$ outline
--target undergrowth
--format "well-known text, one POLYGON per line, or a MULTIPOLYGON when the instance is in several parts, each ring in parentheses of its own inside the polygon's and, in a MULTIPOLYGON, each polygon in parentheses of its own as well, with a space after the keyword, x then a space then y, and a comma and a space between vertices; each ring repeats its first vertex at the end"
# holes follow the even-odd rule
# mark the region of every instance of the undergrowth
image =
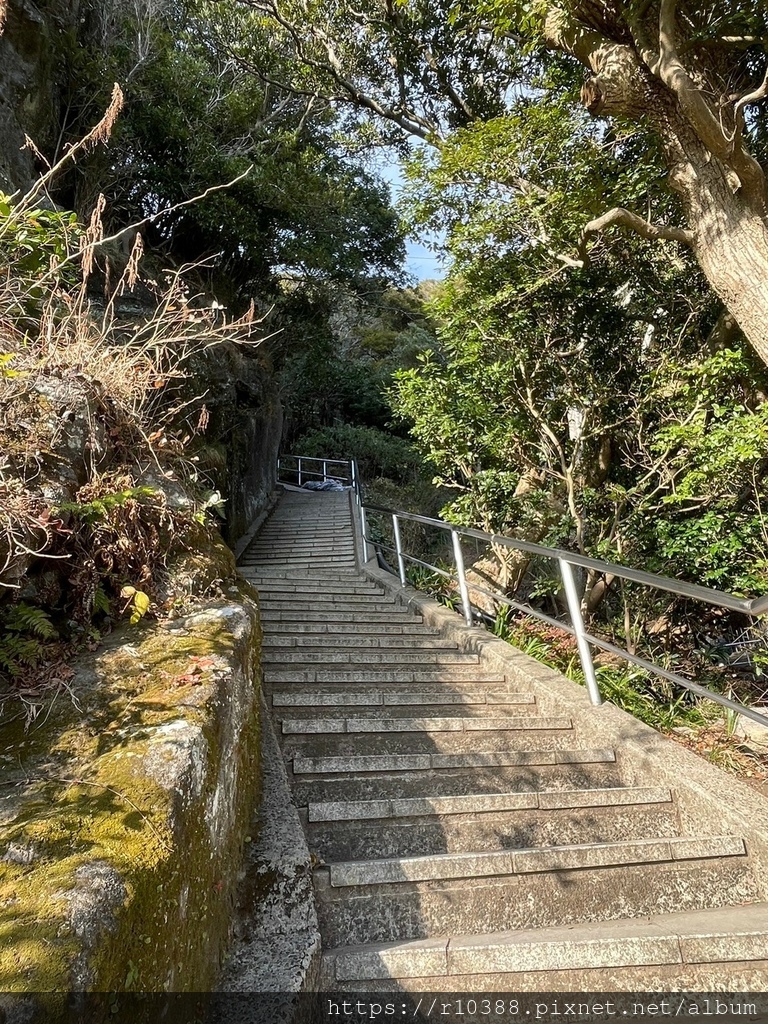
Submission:
POLYGON ((101 196, 87 224, 53 207, 47 188, 62 168, 88 148, 107 141, 123 100, 116 86, 110 108, 97 126, 23 195, 0 195, 0 698, 22 696, 33 718, 37 696, 52 686, 67 686, 66 662, 76 648, 94 644, 116 621, 171 611, 174 599, 170 562, 215 530, 207 515, 220 501, 200 474, 188 446, 209 420, 203 398, 189 381, 188 363, 192 355, 223 342, 253 343, 257 323, 252 310, 232 321, 189 291, 188 268, 175 268, 151 280, 141 278, 142 240, 137 233, 129 253, 116 257, 115 239, 105 238, 102 223, 105 201, 101 196), (144 296, 139 313, 123 314, 124 298, 139 285, 144 296))
MULTIPOLYGON (((768 777, 768 760, 744 745, 736 731, 738 715, 714 702, 702 699, 662 678, 611 655, 598 653, 595 659, 596 676, 602 697, 656 730, 671 736, 721 768, 748 778, 762 779, 768 777)), ((574 635, 505 605, 486 623, 493 634, 580 685, 586 684, 574 635)), ((452 580, 419 566, 411 566, 407 571, 408 583, 454 610, 460 610, 460 599, 452 580)), ((713 666, 699 681, 714 691, 733 698, 732 685, 722 671, 713 666)), ((664 652, 658 651, 656 657, 663 662, 664 652)))

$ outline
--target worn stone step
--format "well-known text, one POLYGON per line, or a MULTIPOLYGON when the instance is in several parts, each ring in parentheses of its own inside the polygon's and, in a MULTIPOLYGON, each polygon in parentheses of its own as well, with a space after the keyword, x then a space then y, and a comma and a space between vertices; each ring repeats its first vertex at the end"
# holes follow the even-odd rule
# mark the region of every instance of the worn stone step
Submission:
POLYGON ((351 537, 341 538, 308 538, 302 539, 291 536, 283 539, 276 537, 260 539, 247 550, 245 557, 265 553, 278 552, 282 555, 298 559, 305 554, 313 554, 317 551, 324 551, 349 550, 354 548, 354 543, 351 537))
POLYGON ((671 838, 604 844, 481 853, 445 854, 433 857, 344 862, 315 870, 315 882, 321 931, 326 946, 414 939, 465 932, 480 933, 604 921, 659 912, 660 908, 696 910, 759 900, 759 891, 740 840, 729 836, 705 839, 671 838))
POLYGON ((389 612, 367 611, 343 611, 335 609, 327 609, 313 608, 301 611, 289 608, 285 609, 261 608, 261 618, 265 623, 276 622, 306 624, 314 622, 336 624, 349 622, 361 626, 366 625, 375 626, 391 624, 418 624, 422 622, 421 616, 405 611, 394 610, 389 612))
POLYGON ((577 764, 551 764, 428 771, 370 772, 353 777, 333 774, 320 776, 291 775, 295 804, 302 807, 312 802, 329 802, 461 795, 480 792, 534 791, 544 789, 559 790, 621 787, 624 781, 617 762, 590 762, 577 764))
POLYGON ((408 642, 418 643, 421 638, 428 640, 432 638, 440 637, 440 629, 426 626, 410 615, 407 622, 390 622, 387 615, 387 621, 382 623, 354 622, 290 622, 270 621, 267 638, 304 638, 309 642, 332 642, 345 641, 365 643, 369 640, 384 639, 407 638, 408 642))
MULTIPOLYGON (((607 969, 621 970, 621 979, 649 977, 662 966, 671 969, 665 977, 696 980, 684 986, 651 988, 629 982, 627 991, 708 991, 712 987, 701 983, 703 965, 717 965, 718 977, 728 976, 725 965, 768 961, 768 903, 680 913, 669 913, 565 927, 532 928, 485 934, 456 934, 441 938, 328 949, 323 954, 321 986, 333 991, 350 982, 356 991, 365 982, 378 982, 375 991, 388 991, 402 978, 404 990, 513 992, 546 991, 541 981, 552 971, 561 991, 584 992, 609 990, 596 979, 608 977, 607 969), (627 969, 652 968, 628 977, 627 969), (570 976, 578 983, 569 986, 570 976)), ((765 986, 752 988, 726 987, 725 991, 765 991, 765 986)), ((679 999, 670 1000, 670 1005, 679 1006, 679 999)))
MULTIPOLYGON (((352 594, 375 597, 384 596, 382 591, 371 584, 357 583, 353 584, 325 582, 322 588, 324 593, 341 595, 352 594)), ((307 583, 300 581, 291 582, 285 581, 271 582, 262 584, 265 593, 274 596, 281 594, 297 594, 306 595, 307 589, 307 583)))
POLYGON ((358 669, 343 666, 323 668, 276 668, 269 666, 264 671, 264 681, 271 683, 293 682, 310 683, 416 683, 415 690, 422 682, 437 682, 449 685, 454 681, 466 680, 473 682, 506 682, 504 677, 481 671, 479 667, 471 665, 465 667, 460 664, 450 664, 441 666, 422 666, 396 665, 389 669, 384 666, 370 670, 362 666, 358 669))
POLYGON ((320 636, 312 635, 305 636, 269 635, 264 637, 263 647, 271 651, 276 658, 284 653, 300 651, 309 657, 316 658, 332 652, 346 653, 363 649, 368 650, 386 649, 394 654, 402 654, 411 650, 423 652, 437 651, 454 652, 458 649, 458 644, 444 639, 421 635, 410 636, 396 635, 352 635, 341 631, 320 636))
POLYGON ((381 773, 500 768, 576 764, 610 763, 615 761, 614 751, 603 748, 582 748, 584 749, 482 751, 468 752, 457 754, 425 753, 411 754, 387 754, 352 756, 306 757, 297 754, 292 761, 294 774, 332 775, 341 773, 355 775, 370 772, 381 773))
POLYGON ((672 793, 664 787, 619 787, 606 789, 556 790, 492 793, 471 793, 459 796, 419 798, 395 798, 388 800, 311 803, 307 809, 307 822, 315 823, 434 817, 446 818, 446 816, 536 810, 552 811, 591 808, 637 806, 647 804, 672 804, 672 793))
POLYGON ((339 528, 330 527, 316 530, 291 528, 290 530, 274 530, 260 534, 252 546, 254 550, 265 549, 272 545, 277 548, 288 550, 295 549, 303 549, 313 545, 331 545, 348 546, 352 539, 339 528))
POLYGON ((442 717, 377 717, 373 716, 338 718, 294 718, 282 720, 281 731, 284 735, 293 734, 333 734, 364 734, 368 737, 378 734, 385 736, 401 733, 472 733, 473 742, 477 742, 479 732, 484 740, 486 732, 530 731, 535 730, 557 731, 572 730, 572 720, 566 717, 511 716, 485 717, 448 716, 442 717))
POLYGON ((243 559, 243 564, 246 568, 249 564, 260 565, 288 565, 296 568, 303 567, 310 568, 315 564, 338 565, 347 565, 351 566, 355 564, 354 551, 350 547, 346 552, 340 553, 306 549, 302 551, 282 551, 277 547, 271 547, 263 552, 255 551, 251 552, 248 557, 243 559))
POLYGON ((353 533, 350 518, 341 511, 336 515, 314 522, 291 518, 281 522, 275 521, 265 524, 263 530, 269 532, 262 532, 253 539, 257 544, 264 536, 278 538, 287 543, 295 538, 300 542, 304 539, 319 536, 331 539, 340 539, 351 540, 353 533))
POLYGON ((478 745, 483 747, 483 754, 490 756, 495 753, 508 754, 518 751, 539 754, 557 751, 564 746, 574 746, 580 740, 571 732, 543 728, 534 730, 503 730, 476 732, 466 731, 399 731, 344 733, 296 733, 285 735, 281 741, 286 757, 303 757, 307 758, 412 755, 469 756, 476 757, 478 745))
POLYGON ((455 712, 460 715, 465 706, 489 706, 495 712, 501 706, 535 705, 534 694, 487 690, 456 692, 427 691, 413 692, 390 692, 372 689, 364 692, 288 692, 272 691, 272 704, 274 708, 303 708, 310 710, 321 707, 360 705, 366 707, 381 708, 382 712, 391 713, 398 709, 405 714, 409 714, 411 708, 455 705, 455 712))
POLYGON ((279 556, 272 558, 263 558, 258 563, 259 567, 263 567, 269 565, 279 565, 283 567, 290 564, 297 568, 315 568, 319 566, 336 567, 340 568, 345 566, 351 570, 355 568, 356 564, 356 559, 351 555, 342 560, 335 558, 318 557, 314 558, 310 557, 294 562, 290 562, 286 559, 279 556))
POLYGON ((279 611, 292 612, 298 619, 302 619, 305 613, 323 614, 332 621, 338 613, 353 614, 366 620, 370 615, 389 615, 393 613, 405 611, 402 606, 392 601, 381 601, 355 600, 346 598, 338 601, 331 601, 319 595, 316 597, 303 595, 300 599, 292 601, 280 597, 272 598, 260 590, 260 606, 264 612, 279 611))
POLYGON ((391 665, 395 671, 400 666, 420 667, 441 666, 473 666, 479 664, 479 656, 455 651, 444 651, 440 649, 424 650, 416 649, 402 651, 390 648, 338 649, 329 647, 315 650, 282 648, 267 651, 262 660, 265 666, 274 667, 295 668, 299 670, 312 670, 320 664, 330 669, 337 665, 351 667, 357 665, 368 665, 383 669, 391 665))
POLYGON ((447 853, 496 851, 520 848, 615 842, 627 840, 672 837, 679 835, 677 815, 668 790, 665 800, 626 799, 626 791, 617 790, 625 799, 618 802, 596 801, 588 814, 584 814, 584 804, 569 805, 568 793, 561 802, 545 798, 561 794, 544 794, 545 814, 539 804, 539 794, 504 794, 503 800, 478 793, 462 798, 443 798, 443 805, 452 807, 450 813, 441 814, 434 810, 426 814, 419 813, 419 807, 434 805, 430 800, 389 800, 323 805, 311 804, 301 815, 310 847, 321 861, 355 860, 423 856, 447 853), (367 805, 380 811, 374 818, 355 816, 355 810, 367 805), (319 814, 325 814, 328 820, 312 821, 319 814), (399 813, 386 815, 387 806, 399 813))
MULTIPOLYGON (((539 707, 534 704, 505 703, 487 704, 441 704, 434 702, 419 705, 371 704, 362 699, 350 706, 326 705, 307 705, 295 707, 273 707, 274 718, 281 727, 283 720, 295 720, 298 727, 283 735, 299 738, 303 735, 325 736, 338 741, 340 737, 365 735, 371 738, 374 734, 383 739, 387 737, 413 738, 414 732, 434 739, 437 735, 454 737, 468 735, 476 744, 480 732, 483 738, 512 731, 527 735, 550 728, 546 722, 537 729, 515 723, 524 718, 539 717, 539 707), (361 719, 365 722, 346 729, 335 724, 327 728, 322 724, 330 720, 335 722, 344 718, 361 719), (460 720, 469 716, 477 725, 473 728, 465 728, 460 720), (414 721, 422 721, 425 725, 414 727, 414 721), (498 721, 498 725, 483 725, 489 721, 498 721), (433 722, 441 723, 439 727, 431 727, 433 722), (377 722, 383 723, 382 728, 377 728, 377 722)), ((559 717, 548 715, 548 720, 559 717)))
POLYGON ((289 581, 322 585, 329 583, 336 583, 342 581, 356 583, 366 579, 356 570, 345 570, 341 571, 316 569, 308 570, 293 570, 277 567, 265 568, 253 567, 249 569, 249 573, 267 582, 278 581, 289 581))
POLYGON ((319 590, 312 593, 303 592, 292 597, 281 594, 273 595, 267 590, 262 589, 260 593, 261 605, 266 609, 311 609, 321 607, 331 611, 335 609, 356 611, 389 612, 397 607, 402 608, 393 596, 371 596, 359 594, 327 594, 319 590))

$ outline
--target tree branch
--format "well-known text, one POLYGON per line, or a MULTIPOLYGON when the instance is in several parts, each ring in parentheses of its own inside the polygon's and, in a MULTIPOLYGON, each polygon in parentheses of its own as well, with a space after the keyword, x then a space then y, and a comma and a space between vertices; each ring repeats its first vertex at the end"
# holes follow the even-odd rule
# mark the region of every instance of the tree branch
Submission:
POLYGON ((760 86, 756 89, 742 97, 734 106, 734 119, 735 123, 732 146, 737 146, 743 134, 745 118, 744 112, 746 107, 759 102, 768 96, 768 67, 767 65, 763 80, 760 86))
MULTIPOLYGON (((677 0, 661 0, 659 11, 659 57, 651 71, 660 78, 676 97, 683 111, 700 139, 711 153, 736 172, 741 183, 763 192, 765 185, 764 174, 758 162, 744 150, 741 144, 741 132, 737 126, 732 137, 728 136, 707 99, 681 62, 676 44, 676 22, 677 0)), ((740 113, 743 119, 743 107, 740 113)))
POLYGON ((690 246, 694 243, 694 233, 686 229, 654 224, 623 208, 617 207, 592 220, 585 226, 579 246, 579 262, 575 265, 583 267, 589 262, 588 251, 588 244, 591 236, 602 233, 613 227, 623 227, 649 240, 671 240, 690 246))

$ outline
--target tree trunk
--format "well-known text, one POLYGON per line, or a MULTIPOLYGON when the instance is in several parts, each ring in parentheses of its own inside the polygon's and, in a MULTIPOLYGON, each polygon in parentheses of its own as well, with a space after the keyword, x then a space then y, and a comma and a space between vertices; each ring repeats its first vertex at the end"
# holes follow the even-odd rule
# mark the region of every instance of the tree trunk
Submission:
POLYGON ((711 189, 702 180, 702 167, 698 175, 698 187, 685 190, 683 197, 687 207, 689 223, 694 233, 693 249, 700 265, 710 284, 738 324, 762 360, 768 365, 768 233, 764 217, 725 188, 711 189))
MULTIPOLYGON (((655 38, 662 45, 658 53, 649 50, 653 32, 643 33, 643 26, 632 17, 631 4, 582 1, 572 6, 552 4, 546 20, 545 35, 548 46, 576 57, 591 73, 582 90, 582 102, 593 115, 628 119, 656 132, 664 147, 671 187, 680 194, 687 216, 690 244, 709 283, 764 362, 768 365, 768 218, 765 173, 743 147, 743 114, 718 100, 730 91, 727 81, 714 85, 687 73, 675 49, 674 36, 681 23, 674 15, 674 3, 665 28, 666 40, 657 25, 655 38), (605 32, 603 21, 616 21, 617 10, 627 15, 621 34, 605 32), (632 25, 634 39, 626 34, 626 25, 632 25), (615 41, 622 34, 626 42, 615 41)), ((642 234, 673 237, 671 231, 657 228, 636 217, 642 234)), ((768 73, 764 88, 753 93, 759 100, 768 95, 768 73)), ((626 215, 617 223, 633 226, 626 211, 617 211, 626 215)))

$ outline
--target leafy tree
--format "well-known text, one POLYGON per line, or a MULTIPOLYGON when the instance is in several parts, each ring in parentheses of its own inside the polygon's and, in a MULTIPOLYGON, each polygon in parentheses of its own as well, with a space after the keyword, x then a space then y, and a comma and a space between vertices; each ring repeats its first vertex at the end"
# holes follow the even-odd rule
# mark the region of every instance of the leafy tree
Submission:
POLYGON ((205 262, 211 285, 226 301, 273 292, 283 283, 336 280, 360 289, 397 276, 403 259, 403 239, 384 184, 346 153, 336 140, 337 116, 326 103, 292 94, 246 73, 234 51, 245 33, 253 46, 270 51, 270 38, 245 13, 220 10, 193 1, 162 9, 149 26, 143 59, 137 62, 134 41, 142 26, 129 19, 115 28, 111 47, 80 48, 73 62, 72 96, 98 93, 98 82, 125 81, 126 106, 107 155, 91 162, 86 180, 78 182, 79 204, 86 209, 97 192, 108 191, 110 225, 113 230, 138 221, 148 245, 176 262, 205 262))
MULTIPOLYGON (((613 227, 626 228, 649 240, 672 241, 691 250, 706 277, 764 361, 768 362, 768 240, 766 229, 765 118, 761 102, 768 94, 768 69, 765 52, 768 24, 764 5, 742 1, 721 12, 684 0, 461 0, 431 5, 418 0, 335 5, 330 13, 321 5, 310 12, 297 0, 250 0, 251 5, 270 21, 301 64, 304 86, 387 120, 400 130, 439 145, 455 128, 498 116, 530 101, 546 109, 565 92, 574 106, 580 98, 588 112, 624 135, 634 133, 654 161, 657 180, 646 207, 639 206, 631 188, 600 211, 585 211, 559 255, 578 266, 587 262, 591 239, 613 227)), ((516 187, 526 189, 528 163, 517 177, 516 187)))
MULTIPOLYGON (((566 105, 543 107, 530 100, 510 116, 460 130, 432 156, 425 151, 411 167, 409 208, 414 221, 446 231, 453 263, 449 280, 433 305, 440 340, 415 368, 398 373, 393 403, 441 479, 462 492, 444 513, 458 522, 525 537, 753 593, 766 589, 763 519, 768 448, 763 431, 764 368, 748 356, 692 259, 668 242, 650 248, 628 235, 611 247, 599 246, 590 264, 575 276, 566 264, 555 270, 551 260, 586 209, 596 209, 624 190, 644 206, 654 185, 654 163, 642 140, 608 134, 566 105), (529 158, 524 188, 517 185, 526 154, 529 158)), ((586 610, 597 609, 611 582, 593 576, 588 582, 586 610)), ((528 563, 506 573, 514 585, 528 563)))

